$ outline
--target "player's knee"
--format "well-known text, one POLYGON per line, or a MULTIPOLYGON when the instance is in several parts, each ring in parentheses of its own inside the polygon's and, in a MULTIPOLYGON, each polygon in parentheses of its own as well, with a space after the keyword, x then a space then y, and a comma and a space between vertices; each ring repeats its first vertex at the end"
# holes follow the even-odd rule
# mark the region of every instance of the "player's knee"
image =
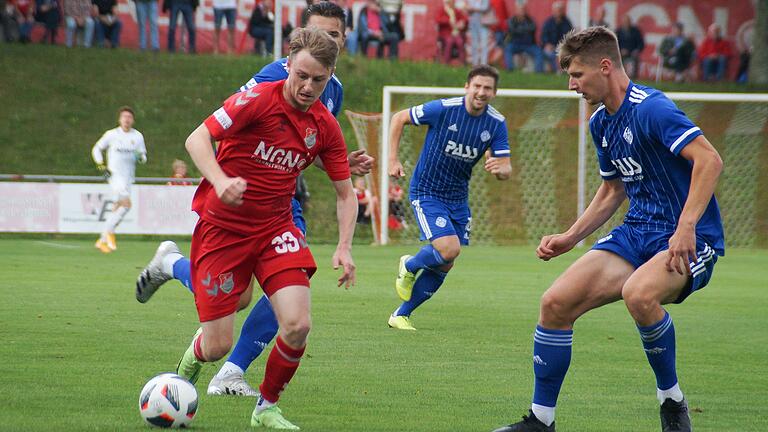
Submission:
POLYGON ((645 288, 641 285, 637 284, 626 284, 622 291, 622 297, 629 312, 637 320, 642 321, 658 307, 660 303, 655 297, 650 289, 645 288))
POLYGON ((443 259, 449 263, 452 263, 459 255, 461 251, 461 246, 457 243, 455 244, 451 244, 445 245, 438 250, 443 259))
POLYGON ((556 291, 552 290, 548 290, 541 296, 540 317, 540 321, 545 327, 552 328, 572 324, 575 320, 572 309, 556 291))
POLYGON ((281 328, 282 336, 286 343, 293 347, 300 347, 306 344, 307 338, 311 329, 311 320, 309 316, 290 320, 282 325, 281 328))

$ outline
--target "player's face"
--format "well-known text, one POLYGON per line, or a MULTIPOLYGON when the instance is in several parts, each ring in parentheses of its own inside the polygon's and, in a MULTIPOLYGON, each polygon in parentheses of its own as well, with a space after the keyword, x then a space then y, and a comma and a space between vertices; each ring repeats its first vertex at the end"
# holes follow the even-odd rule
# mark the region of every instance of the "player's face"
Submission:
POLYGON ((327 17, 316 15, 311 15, 308 20, 306 27, 314 27, 327 33, 336 42, 339 47, 340 51, 343 50, 345 43, 345 34, 342 30, 342 22, 336 18, 327 17))
POLYGON ((127 130, 131 129, 134 123, 134 117, 131 113, 127 111, 124 111, 120 113, 119 118, 119 124, 122 129, 127 130))
POLYGON ((325 67, 309 54, 308 50, 302 50, 290 58, 288 62, 289 76, 284 86, 284 95, 289 103, 298 109, 305 111, 318 99, 324 90, 333 70, 325 67))
POLYGON ((480 114, 482 112, 495 96, 496 91, 494 78, 487 76, 478 75, 473 77, 470 82, 465 84, 466 100, 467 109, 472 114, 480 114))
POLYGON ((589 103, 594 105, 602 102, 608 93, 608 86, 607 69, 608 65, 604 64, 605 59, 596 65, 588 62, 582 62, 579 57, 575 57, 572 61, 567 70, 569 77, 569 89, 577 92, 589 103))

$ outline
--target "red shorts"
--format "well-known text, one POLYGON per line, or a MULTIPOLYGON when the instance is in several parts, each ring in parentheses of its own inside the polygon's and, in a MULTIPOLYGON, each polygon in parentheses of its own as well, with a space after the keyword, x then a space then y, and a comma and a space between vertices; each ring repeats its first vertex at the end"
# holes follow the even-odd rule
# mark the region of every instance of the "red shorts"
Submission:
POLYGON ((193 234, 190 257, 191 261, 191 275, 200 322, 210 321, 227 316, 237 311, 240 296, 247 290, 253 274, 268 297, 280 289, 290 285, 309 285, 309 279, 317 268, 314 260, 303 234, 290 219, 285 223, 266 227, 259 234, 245 235, 224 229, 203 220, 198 221, 193 234), (285 271, 299 269, 301 273, 285 271))

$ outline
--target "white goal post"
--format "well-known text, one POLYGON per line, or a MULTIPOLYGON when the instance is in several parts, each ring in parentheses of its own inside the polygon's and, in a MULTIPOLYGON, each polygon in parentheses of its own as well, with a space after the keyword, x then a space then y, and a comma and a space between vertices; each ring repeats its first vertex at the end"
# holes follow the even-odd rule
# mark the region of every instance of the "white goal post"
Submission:
MULTIPOLYGON (((381 221, 387 221, 390 213, 388 198, 390 183, 387 167, 389 156, 388 134, 393 111, 407 108, 407 106, 393 107, 393 95, 425 95, 423 102, 441 97, 463 95, 466 91, 460 87, 384 86, 382 94, 382 111, 379 158, 379 195, 381 199, 379 208, 381 221)), ((528 98, 537 100, 546 99, 569 100, 572 105, 578 99, 578 171, 575 177, 577 183, 576 204, 572 214, 575 218, 584 211, 587 200, 591 198, 588 194, 587 168, 591 145, 588 135, 588 119, 592 110, 588 108, 584 100, 576 93, 571 91, 518 89, 498 89, 496 97, 528 98)), ((692 93, 670 92, 665 94, 674 101, 705 102, 723 102, 738 103, 741 111, 746 111, 748 120, 740 122, 738 133, 745 129, 753 129, 753 135, 759 135, 762 126, 768 119, 768 94, 724 93, 692 93), (757 123, 751 127, 749 123, 757 123), (757 111, 753 116, 751 111, 757 111)), ((384 244, 390 243, 389 228, 387 223, 380 223, 379 243, 384 244)), ((515 115, 499 110, 509 119, 515 115)), ((703 130, 708 125, 702 125, 703 130)))

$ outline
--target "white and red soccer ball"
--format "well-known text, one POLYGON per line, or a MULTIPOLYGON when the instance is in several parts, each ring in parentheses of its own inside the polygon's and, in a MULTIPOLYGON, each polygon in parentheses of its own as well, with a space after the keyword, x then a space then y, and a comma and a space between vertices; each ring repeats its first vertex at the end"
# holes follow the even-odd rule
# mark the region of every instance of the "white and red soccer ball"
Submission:
POLYGON ((144 421, 151 426, 162 428, 179 428, 188 426, 192 421, 196 413, 198 404, 198 396, 194 385, 179 375, 171 373, 164 373, 154 377, 147 382, 140 393, 139 402, 140 414, 144 421))

